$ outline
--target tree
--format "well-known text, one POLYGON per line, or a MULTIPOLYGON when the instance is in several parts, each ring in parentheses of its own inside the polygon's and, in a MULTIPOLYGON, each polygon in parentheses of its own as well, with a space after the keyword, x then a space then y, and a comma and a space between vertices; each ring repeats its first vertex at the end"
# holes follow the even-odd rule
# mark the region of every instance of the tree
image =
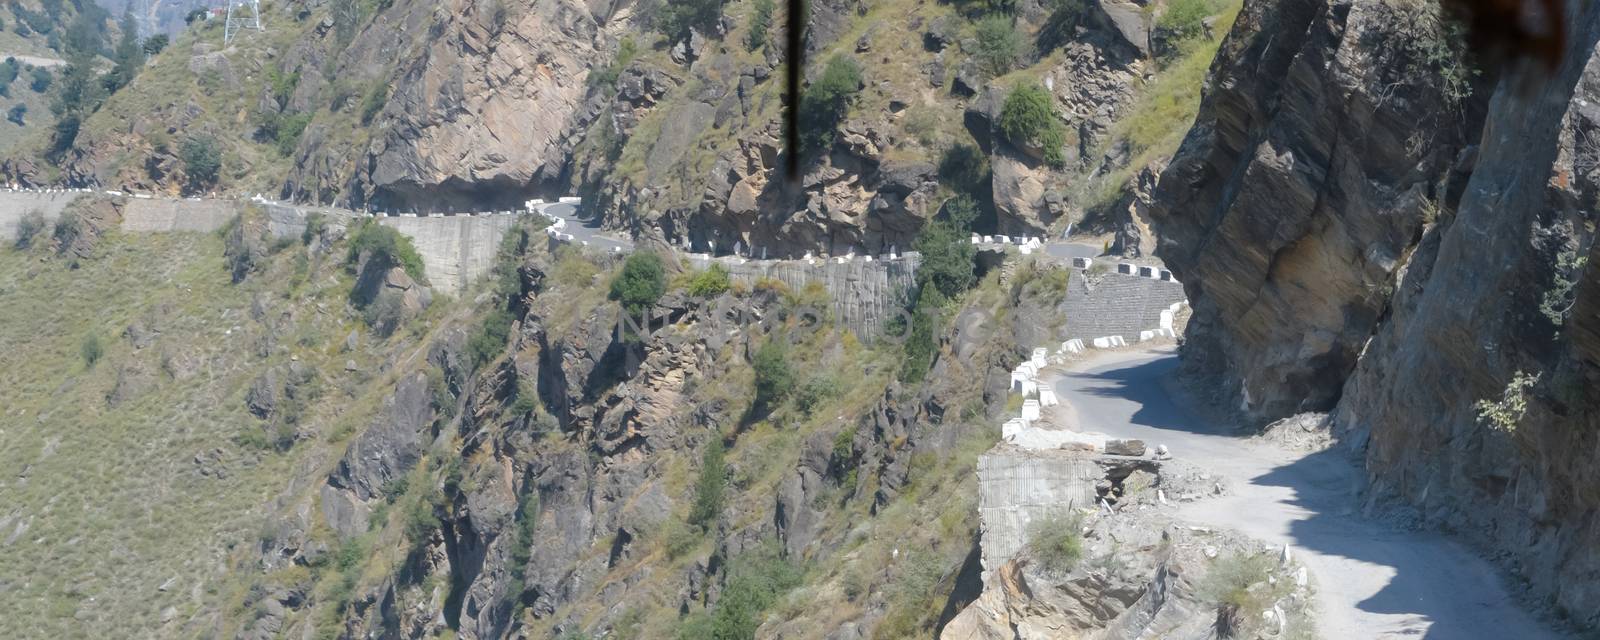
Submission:
POLYGON ((389 267, 400 267, 413 279, 419 282, 426 281, 423 261, 411 240, 392 228, 379 224, 375 220, 369 219, 361 224, 350 240, 346 258, 347 264, 356 265, 365 254, 368 260, 380 260, 389 267))
POLYGON ((19 103, 9 109, 6 116, 7 120, 19 126, 26 126, 25 119, 27 111, 27 104, 19 103))
POLYGON ((832 145, 838 126, 847 114, 854 98, 861 88, 862 80, 860 69, 853 59, 840 54, 829 59, 821 77, 805 91, 801 100, 800 121, 802 153, 808 155, 824 151, 832 145))
POLYGON ((1005 101, 1000 118, 1001 132, 1015 145, 1042 149, 1044 161, 1052 166, 1059 167, 1064 165, 1065 128, 1054 111, 1053 96, 1035 81, 1023 81, 1015 87, 1005 101))
POLYGON ((1023 43, 1020 35, 1015 27, 1013 19, 1006 15, 992 14, 978 21, 975 28, 976 48, 974 55, 986 74, 992 77, 998 77, 1010 72, 1015 66, 1022 50, 1023 43))
POLYGON ((755 0, 749 26, 749 33, 747 37, 747 45, 750 51, 755 51, 761 49, 766 45, 775 5, 774 0, 755 0))
POLYGON ((114 92, 132 81, 144 64, 146 59, 144 50, 138 37, 138 26, 131 11, 126 11, 120 24, 121 38, 113 54, 113 68, 102 81, 109 92, 114 92))
POLYGON ((969 289, 976 282, 975 265, 976 250, 968 239, 966 230, 959 228, 950 221, 934 221, 917 240, 915 246, 922 256, 922 263, 916 275, 919 286, 923 288, 934 287, 946 298, 954 298, 969 289))
POLYGON ((166 34, 157 34, 145 40, 142 46, 143 52, 148 56, 155 56, 162 52, 168 45, 170 41, 166 34))
POLYGON ((215 184, 219 178, 221 165, 221 152, 215 139, 209 136, 199 135, 185 140, 180 149, 180 157, 184 164, 190 190, 200 190, 215 184))
POLYGON ((629 256, 621 272, 611 283, 609 298, 620 302, 625 311, 632 317, 638 317, 655 304, 666 291, 666 283, 664 263, 658 254, 642 252, 629 256))
POLYGON ((658 17, 658 22, 662 34, 672 41, 677 42, 689 37, 691 30, 704 30, 712 26, 721 17, 722 0, 673 0, 664 4, 658 17))
POLYGON ((724 447, 720 435, 713 433, 703 453, 702 465, 696 487, 696 496, 689 515, 689 523, 708 530, 720 515, 722 511, 727 478, 724 447))
POLYGON ((53 75, 49 69, 42 67, 33 67, 30 71, 31 76, 30 89, 36 93, 43 93, 48 91, 53 81, 53 75))
POLYGON ((782 402, 793 389, 795 385, 795 377, 788 360, 786 346, 782 340, 775 337, 770 339, 757 351, 752 364, 755 373, 756 395, 755 404, 765 411, 782 402))

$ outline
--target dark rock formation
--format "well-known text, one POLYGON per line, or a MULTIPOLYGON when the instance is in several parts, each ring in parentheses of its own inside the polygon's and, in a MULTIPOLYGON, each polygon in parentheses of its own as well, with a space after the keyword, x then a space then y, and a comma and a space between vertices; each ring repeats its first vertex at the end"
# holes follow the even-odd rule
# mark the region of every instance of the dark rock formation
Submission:
POLYGON ((1511 72, 1498 86, 1476 85, 1472 96, 1454 103, 1439 69, 1419 64, 1407 44, 1430 34, 1386 3, 1249 2, 1213 71, 1216 75, 1196 127, 1160 183, 1151 212, 1162 235, 1160 254, 1185 283, 1196 309, 1184 355, 1190 370, 1217 376, 1224 392, 1253 417, 1272 420, 1305 409, 1334 410, 1333 430, 1349 447, 1365 452, 1374 507, 1396 500, 1425 523, 1455 531, 1495 551, 1536 596, 1583 626, 1595 627, 1600 574, 1593 453, 1600 444, 1600 402, 1590 390, 1600 379, 1600 289, 1593 269, 1597 180, 1594 158, 1600 11, 1577 2, 1567 6, 1572 39, 1562 65, 1549 75, 1529 69, 1511 72))

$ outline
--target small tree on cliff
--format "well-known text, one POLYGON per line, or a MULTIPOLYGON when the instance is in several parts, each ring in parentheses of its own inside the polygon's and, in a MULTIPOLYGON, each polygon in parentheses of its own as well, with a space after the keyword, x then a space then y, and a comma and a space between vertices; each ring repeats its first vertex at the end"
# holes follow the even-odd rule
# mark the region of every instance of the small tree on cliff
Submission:
POLYGON ((620 302, 625 311, 632 317, 638 317, 655 304, 666 291, 666 283, 664 263, 658 254, 646 252, 632 254, 627 260, 622 270, 611 284, 609 297, 620 302))
POLYGON ((802 154, 809 155, 822 152, 832 145, 839 125, 848 113, 850 105, 861 88, 862 78, 860 68, 853 59, 843 55, 836 55, 829 59, 821 77, 807 88, 802 98, 799 118, 800 122, 802 154))
POLYGON ((1018 84, 1007 98, 1003 106, 999 124, 1002 132, 1012 143, 1022 147, 1034 147, 1041 149, 1045 163, 1058 168, 1065 165, 1064 147, 1066 140, 1066 131, 1056 114, 1053 105, 1053 96, 1035 81, 1025 81, 1018 84))

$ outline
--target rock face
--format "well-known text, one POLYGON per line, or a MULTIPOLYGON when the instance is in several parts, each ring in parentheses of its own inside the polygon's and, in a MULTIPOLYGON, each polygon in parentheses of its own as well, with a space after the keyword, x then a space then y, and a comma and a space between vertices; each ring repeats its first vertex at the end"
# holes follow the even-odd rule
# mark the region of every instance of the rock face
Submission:
POLYGON ((505 206, 517 203, 542 180, 555 180, 564 161, 563 133, 586 92, 585 77, 601 61, 609 10, 597 10, 581 1, 476 3, 463 0, 436 5, 425 50, 405 61, 384 114, 387 126, 367 151, 363 165, 371 168, 356 178, 376 206, 434 206, 482 201, 485 190, 501 192, 489 201, 505 206))
POLYGON ((1395 274, 1424 225, 1429 202, 1443 202, 1449 196, 1436 188, 1441 176, 1448 177, 1481 118, 1481 99, 1452 104, 1425 68, 1407 68, 1406 34, 1393 31, 1404 20, 1383 2, 1358 2, 1333 11, 1321 0, 1299 0, 1280 3, 1250 2, 1245 6, 1212 71, 1218 76, 1187 139, 1159 182, 1150 213, 1161 234, 1159 254, 1185 284, 1195 309, 1186 356, 1188 364, 1225 377, 1247 413, 1265 417, 1331 408, 1365 341, 1380 321, 1395 274), (1466 123, 1418 138, 1416 123, 1443 120, 1466 123))
POLYGON ((1196 127, 1160 183, 1152 213, 1162 235, 1160 252, 1187 287, 1196 309, 1184 355, 1191 370, 1220 375, 1224 392, 1255 418, 1279 418, 1303 409, 1333 409, 1333 430, 1346 446, 1365 451, 1374 507, 1398 501, 1426 523, 1450 529, 1506 554, 1508 568, 1539 598, 1586 627, 1599 625, 1600 571, 1593 453, 1600 444, 1600 398, 1589 392, 1600 379, 1600 299, 1594 239, 1597 182, 1594 139, 1600 88, 1600 11, 1577 2, 1566 5, 1571 44, 1556 72, 1532 78, 1517 72, 1454 106, 1444 99, 1437 71, 1408 74, 1402 45, 1391 9, 1381 3, 1249 3, 1224 52, 1196 127), (1437 118, 1463 124, 1418 135, 1415 124, 1437 118))

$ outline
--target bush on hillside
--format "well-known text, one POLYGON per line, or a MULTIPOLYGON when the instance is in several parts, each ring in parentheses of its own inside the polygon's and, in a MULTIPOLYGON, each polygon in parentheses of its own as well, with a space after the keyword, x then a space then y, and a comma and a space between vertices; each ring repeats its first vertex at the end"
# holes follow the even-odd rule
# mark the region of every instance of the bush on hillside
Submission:
POLYGON ((696 297, 707 298, 714 297, 726 292, 731 288, 731 280, 728 271, 719 264, 713 264, 710 268, 697 274, 690 282, 687 288, 689 294, 696 297))
POLYGON ((916 275, 919 287, 926 288, 931 285, 947 298, 953 299, 972 287, 976 280, 975 266, 976 250, 970 243, 966 230, 960 229, 949 221, 935 221, 929 225, 915 243, 915 248, 922 254, 922 263, 916 275))
POLYGON ((1170 0, 1165 10, 1156 21, 1156 29, 1163 39, 1172 42, 1179 41, 1201 36, 1205 31, 1204 20, 1213 13, 1214 7, 1210 0, 1170 0))
POLYGON ((1057 573, 1069 571, 1075 567, 1082 557, 1082 546, 1081 521, 1073 517, 1057 515, 1037 520, 1029 526, 1029 539, 1033 555, 1041 567, 1048 571, 1057 573))
POLYGON ((802 154, 809 155, 824 152, 833 144, 837 129, 849 111, 850 106, 862 85, 861 70, 854 60, 841 54, 830 58, 822 74, 803 94, 800 111, 802 154))
POLYGON ((611 284, 609 298, 618 301, 630 316, 637 318, 654 305, 666 291, 666 280, 664 263, 659 255, 647 251, 630 255, 621 271, 611 284))
POLYGON ((775 337, 770 339, 757 351, 752 363, 755 374, 756 394, 755 402, 758 407, 768 409, 782 402, 794 388, 795 377, 788 359, 787 345, 780 339, 775 337))
POLYGON ((672 0, 663 4, 657 17, 660 32, 674 43, 689 37, 691 30, 699 30, 704 34, 721 17, 722 0, 672 0))
POLYGON ((184 164, 190 190, 197 191, 216 184, 220 174, 221 164, 221 151, 215 139, 209 136, 202 135, 186 138, 180 150, 180 157, 184 164))
POLYGON ((401 267, 414 281, 426 282, 424 265, 421 257, 410 239, 389 227, 379 224, 374 220, 369 219, 360 224, 350 241, 347 253, 347 263, 354 266, 366 255, 368 260, 380 260, 382 265, 389 267, 401 267))
POLYGON ((1065 164, 1064 147, 1066 140, 1066 129, 1055 113, 1052 95, 1035 81, 1026 81, 1018 84, 1008 96, 1003 106, 1000 121, 1001 132, 1013 143, 1025 147, 1041 148, 1045 162, 1059 168, 1065 164))
POLYGON ((85 335, 80 345, 80 355, 88 368, 94 367, 104 354, 104 345, 98 333, 92 332, 85 335))
POLYGON ((26 250, 32 246, 35 238, 45 230, 46 224, 43 213, 37 210, 32 210, 23 216, 18 225, 17 235, 14 246, 19 250, 26 250))
POLYGON ((900 377, 902 381, 911 384, 920 383, 931 368, 938 350, 937 331, 943 320, 943 310, 949 299, 942 294, 937 287, 924 284, 912 311, 911 325, 905 342, 900 377))
POLYGON ((1012 18, 1005 15, 995 14, 984 17, 975 24, 976 49, 973 54, 985 73, 990 77, 1003 76, 1014 69, 1022 52, 1023 43, 1012 18))
POLYGON ((775 6, 774 0, 755 0, 749 24, 749 31, 746 44, 751 51, 761 50, 767 43, 769 31, 775 6))
POLYGON ((725 461, 725 450, 720 435, 713 433, 703 452, 702 464, 696 487, 696 496, 689 515, 689 523, 708 531, 714 524, 722 511, 727 479, 727 471, 725 461))
POLYGON ((513 318, 510 312, 503 309, 497 309, 487 315, 468 341, 467 350, 474 367, 478 367, 495 359, 505 350, 509 337, 513 318))

